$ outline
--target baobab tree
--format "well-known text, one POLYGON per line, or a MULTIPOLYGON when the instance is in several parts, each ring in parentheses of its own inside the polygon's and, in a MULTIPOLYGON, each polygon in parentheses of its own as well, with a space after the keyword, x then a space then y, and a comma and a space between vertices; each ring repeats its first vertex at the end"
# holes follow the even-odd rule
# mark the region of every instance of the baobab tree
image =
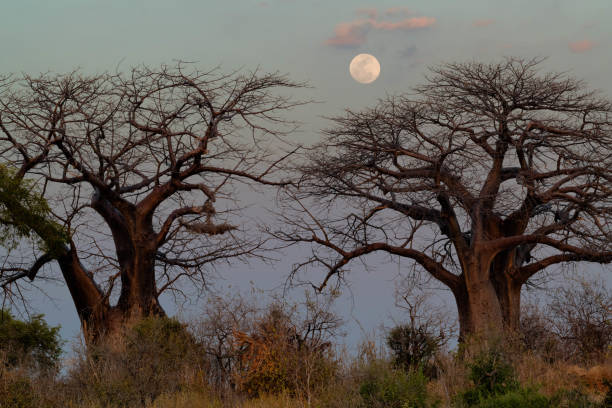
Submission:
POLYGON ((77 71, 62 75, 4 77, 0 82, 0 156, 4 164, 15 169, 14 178, 29 180, 33 187, 49 204, 52 216, 48 221, 60 226, 67 239, 65 244, 34 223, 28 226, 44 242, 54 242, 46 251, 35 251, 37 259, 7 256, 0 278, 0 283, 7 294, 16 293, 24 278, 41 279, 54 271, 45 265, 57 262, 86 332, 94 336, 114 328, 127 319, 164 313, 158 299, 164 291, 181 290, 180 281, 187 280, 197 287, 203 287, 214 263, 257 254, 263 240, 245 233, 244 228, 231 222, 241 188, 250 184, 281 186, 287 183, 279 173, 279 164, 295 150, 284 138, 296 124, 279 116, 300 103, 285 93, 303 86, 280 74, 199 72, 190 64, 179 63, 172 67, 138 67, 125 74, 83 75, 77 71))
POLYGON ((316 266, 327 270, 325 277, 314 285, 320 289, 344 276, 351 261, 379 251, 403 259, 445 285, 453 293, 459 313, 460 335, 518 327, 521 289, 534 276, 571 262, 584 261, 603 263, 612 262, 611 225, 612 140, 611 103, 585 88, 584 84, 561 73, 539 74, 539 61, 510 58, 498 63, 455 63, 432 68, 425 84, 410 93, 381 100, 376 107, 359 111, 347 110, 344 116, 333 118, 333 127, 325 132, 324 140, 314 147, 307 164, 301 167, 302 177, 298 188, 290 191, 285 222, 293 226, 274 234, 289 243, 313 243, 312 256, 295 266, 294 274, 316 266))

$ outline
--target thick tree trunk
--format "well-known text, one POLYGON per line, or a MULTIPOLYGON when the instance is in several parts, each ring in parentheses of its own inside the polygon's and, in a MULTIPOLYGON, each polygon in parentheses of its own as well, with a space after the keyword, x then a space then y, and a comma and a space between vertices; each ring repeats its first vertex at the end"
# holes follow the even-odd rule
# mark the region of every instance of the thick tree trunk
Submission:
POLYGON ((473 283, 466 285, 465 290, 460 291, 459 296, 455 295, 458 310, 460 325, 460 338, 464 340, 466 336, 472 334, 485 334, 495 332, 499 332, 504 328, 503 315, 501 305, 491 281, 480 281, 482 282, 473 283))
POLYGON ((157 292, 155 276, 155 260, 156 248, 148 248, 140 246, 133 249, 132 256, 127 263, 121 265, 121 290, 117 306, 127 318, 137 318, 142 316, 157 315, 165 315, 157 299, 157 292))
MULTIPOLYGON (((125 322, 152 315, 165 315, 158 301, 155 274, 155 259, 157 251, 156 235, 153 228, 151 219, 139 214, 137 208, 127 202, 121 201, 113 203, 97 189, 92 198, 92 206, 105 220, 111 231, 119 265, 121 286, 117 306, 110 307, 108 299, 96 300, 93 295, 88 297, 84 306, 80 299, 84 293, 93 293, 94 281, 81 267, 74 249, 70 267, 66 265, 63 269, 68 271, 68 279, 72 270, 78 269, 83 271, 82 284, 77 284, 71 292, 85 332, 95 338, 102 334, 118 330, 125 322), (104 306, 94 306, 101 310, 97 313, 86 313, 95 303, 104 306)), ((102 292, 98 289, 98 297, 103 298, 102 292)))
POLYGON ((479 258, 473 257, 466 262, 462 277, 462 284, 453 290, 458 310, 460 329, 460 339, 464 340, 468 335, 488 335, 502 332, 505 326, 504 308, 505 300, 500 298, 490 272, 490 265, 486 260, 486 256, 479 258))
POLYGON ((520 326, 520 307, 522 283, 513 279, 511 272, 512 265, 502 260, 499 262, 495 261, 491 270, 491 280, 499 300, 502 312, 504 325, 507 329, 514 331, 518 330, 520 326))
POLYGON ((161 316, 165 314, 157 299, 157 293, 155 285, 154 252, 150 249, 138 249, 134 251, 129 263, 122 266, 121 275, 122 286, 117 306, 110 306, 109 300, 96 284, 93 278, 80 262, 73 245, 67 252, 56 257, 76 308, 82 327, 87 342, 94 342, 102 336, 118 331, 127 322, 147 316, 156 315, 161 316))
POLYGON ((495 332, 500 332, 505 329, 518 330, 520 319, 520 296, 522 283, 513 279, 510 268, 513 266, 501 258, 496 258, 489 269, 485 264, 482 268, 473 263, 464 271, 462 284, 453 291, 458 310, 460 329, 460 339, 465 339, 467 335, 495 332))

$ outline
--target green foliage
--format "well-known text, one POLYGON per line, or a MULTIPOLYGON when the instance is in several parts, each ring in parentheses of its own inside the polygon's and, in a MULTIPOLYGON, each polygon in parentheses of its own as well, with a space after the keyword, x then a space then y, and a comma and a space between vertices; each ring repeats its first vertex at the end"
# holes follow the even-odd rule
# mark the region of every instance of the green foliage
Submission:
POLYGON ((482 400, 494 396, 502 395, 517 390, 519 385, 515 378, 514 369, 506 360, 503 354, 496 349, 492 349, 478 355, 468 366, 470 370, 469 378, 474 384, 473 388, 462 393, 459 397, 467 406, 474 406, 482 400))
POLYGON ((35 239, 39 247, 46 252, 54 254, 68 241, 68 236, 61 226, 50 219, 50 209, 45 199, 40 195, 36 191, 34 182, 16 177, 15 172, 4 165, 0 165, 0 245, 13 248, 21 238, 28 238, 35 239))
POLYGON ((39 401, 33 390, 31 382, 27 377, 7 378, 2 377, 0 383, 0 407, 5 408, 30 408, 39 406, 39 401))
POLYGON ((380 361, 375 361, 368 366, 365 373, 365 377, 359 388, 359 392, 366 407, 410 408, 423 408, 428 407, 428 396, 426 387, 428 380, 420 369, 407 372, 403 370, 390 367, 386 362, 380 361))
POLYGON ((154 354, 162 364, 172 363, 176 360, 182 360, 187 353, 195 346, 194 341, 187 331, 185 326, 176 319, 168 318, 149 317, 144 319, 132 328, 127 337, 127 352, 131 354, 141 355, 154 354))
POLYGON ((440 348, 439 339, 434 336, 426 330, 424 326, 404 325, 400 325, 393 328, 389 333, 387 337, 387 344, 394 354, 395 365, 409 371, 420 367, 428 374, 432 374, 434 369, 430 362, 440 348))
POLYGON ((5 363, 12 367, 22 363, 34 364, 36 368, 43 370, 52 368, 57 365, 61 352, 61 342, 59 336, 59 327, 49 327, 43 319, 42 315, 33 316, 26 322, 21 321, 14 318, 8 310, 0 310, 0 350, 4 353, 5 363))
POLYGON ((483 399, 471 407, 478 408, 550 408, 558 406, 556 405, 552 405, 546 397, 532 388, 518 388, 503 394, 492 395, 483 399))

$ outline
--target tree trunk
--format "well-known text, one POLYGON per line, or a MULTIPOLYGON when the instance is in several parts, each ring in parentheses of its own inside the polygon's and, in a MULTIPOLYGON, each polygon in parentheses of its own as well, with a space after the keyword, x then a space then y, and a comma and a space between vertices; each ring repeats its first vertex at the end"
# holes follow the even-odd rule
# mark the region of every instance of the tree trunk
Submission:
POLYGON ((155 260, 156 248, 148 248, 144 245, 134 246, 132 256, 127 263, 121 265, 121 290, 117 306, 122 312, 126 319, 152 315, 164 315, 164 312, 159 303, 157 297, 157 291, 155 277, 155 260))
POLYGON ((82 325, 83 332, 88 343, 97 341, 101 336, 120 330, 124 323, 131 320, 153 315, 163 316, 165 313, 158 301, 155 283, 155 270, 154 266, 155 252, 150 249, 140 248, 133 251, 129 262, 121 267, 121 279, 122 285, 119 300, 116 306, 110 306, 108 297, 103 294, 91 275, 80 262, 73 244, 65 253, 57 257, 58 262, 74 303, 82 325))
POLYGON ((490 277, 489 264, 480 260, 471 259, 466 265, 466 268, 462 274, 463 280, 462 284, 454 290, 454 294, 458 309, 460 328, 460 339, 464 340, 467 335, 473 334, 478 335, 482 334, 487 335, 497 332, 498 333, 502 331, 504 327, 504 314, 502 310, 502 302, 499 298, 494 285, 490 277))
POLYGON ((464 340, 468 335, 495 332, 500 332, 505 329, 518 330, 520 321, 520 296, 522 283, 512 278, 510 271, 511 265, 505 262, 505 259, 496 259, 489 268, 479 268, 472 264, 462 273, 463 281, 461 285, 453 291, 458 310, 460 329, 460 340, 464 340))
POLYGON ((103 296, 102 292, 93 279, 80 262, 76 253, 75 246, 71 242, 71 248, 66 248, 65 252, 57 256, 57 260, 66 283, 72 298, 84 332, 86 339, 97 338, 99 334, 107 331, 107 327, 111 313, 111 309, 107 299, 103 296))
POLYGON ((116 250, 120 271, 121 288, 117 305, 111 307, 107 298, 100 300, 104 297, 93 280, 81 266, 73 248, 71 261, 63 269, 69 272, 66 280, 70 288, 69 280, 73 269, 84 271, 79 275, 84 283, 75 286, 71 293, 83 324, 84 333, 94 339, 103 334, 119 330, 125 322, 153 315, 166 315, 158 301, 155 276, 156 238, 151 219, 141 216, 133 205, 123 201, 114 203, 96 189, 92 199, 92 206, 105 220, 111 231, 116 250), (81 299, 84 293, 92 293, 83 306, 81 299), (101 310, 95 313, 88 313, 89 309, 101 310), (97 291, 97 298, 93 295, 94 287, 97 291))
POLYGON ((500 253, 495 259, 492 265, 490 274, 493 285, 500 303, 505 328, 515 331, 519 330, 520 324, 520 307, 522 283, 513 278, 512 271, 514 268, 514 250, 500 253))

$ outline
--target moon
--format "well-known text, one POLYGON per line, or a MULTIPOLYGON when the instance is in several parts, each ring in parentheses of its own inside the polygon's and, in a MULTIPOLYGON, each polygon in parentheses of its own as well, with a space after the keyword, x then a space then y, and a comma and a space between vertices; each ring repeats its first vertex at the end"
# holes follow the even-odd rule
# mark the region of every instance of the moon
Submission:
POLYGON ((380 73, 380 63, 375 57, 369 54, 362 53, 355 56, 351 61, 349 67, 349 71, 352 78, 358 82, 365 84, 371 83, 377 79, 380 73))

